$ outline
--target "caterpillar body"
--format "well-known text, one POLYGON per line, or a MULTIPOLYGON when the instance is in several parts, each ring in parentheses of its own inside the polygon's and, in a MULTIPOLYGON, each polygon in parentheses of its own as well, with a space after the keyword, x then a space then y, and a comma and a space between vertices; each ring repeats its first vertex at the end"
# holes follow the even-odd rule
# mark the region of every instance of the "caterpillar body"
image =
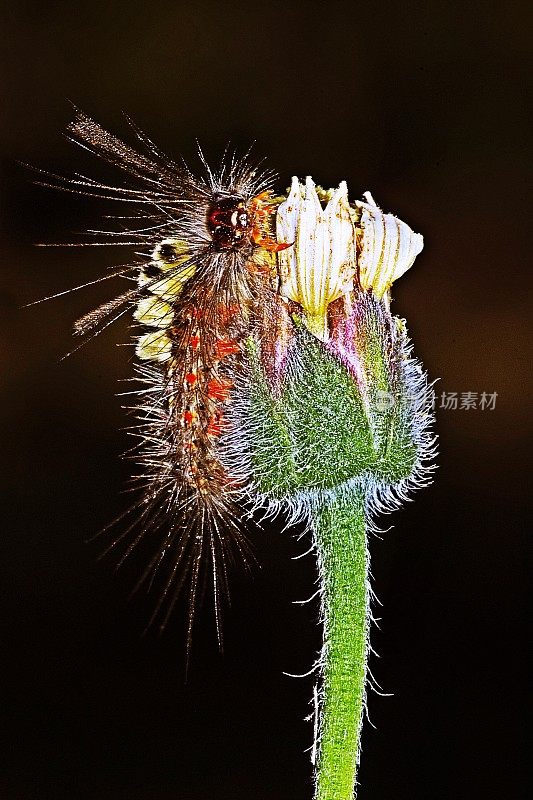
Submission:
POLYGON ((243 512, 235 500, 241 489, 224 468, 217 449, 225 427, 232 388, 241 368, 243 344, 255 321, 265 285, 276 279, 275 253, 292 245, 272 238, 271 217, 277 205, 271 191, 273 175, 252 167, 246 159, 227 158, 218 172, 211 171, 200 150, 205 176, 196 178, 187 167, 170 163, 142 133, 135 131, 150 155, 144 156, 115 137, 81 112, 67 128, 73 141, 125 171, 130 179, 126 185, 110 186, 80 175, 67 181, 52 175, 54 185, 65 190, 132 203, 142 211, 130 219, 141 220, 141 226, 110 234, 127 244, 144 248, 142 261, 118 271, 136 281, 136 287, 85 316, 74 325, 74 333, 94 335, 129 309, 144 332, 136 339, 137 375, 142 385, 136 410, 138 444, 131 454, 143 469, 136 479, 142 488, 139 501, 124 515, 131 520, 111 542, 107 550, 123 545, 120 564, 147 535, 155 540, 154 554, 138 584, 151 583, 157 572, 164 571, 162 591, 151 620, 164 628, 180 592, 188 583, 189 601, 187 644, 190 648, 196 602, 205 582, 204 564, 210 564, 215 603, 218 640, 221 646, 220 604, 227 589, 227 562, 240 556, 247 563, 250 553, 242 523, 243 512))

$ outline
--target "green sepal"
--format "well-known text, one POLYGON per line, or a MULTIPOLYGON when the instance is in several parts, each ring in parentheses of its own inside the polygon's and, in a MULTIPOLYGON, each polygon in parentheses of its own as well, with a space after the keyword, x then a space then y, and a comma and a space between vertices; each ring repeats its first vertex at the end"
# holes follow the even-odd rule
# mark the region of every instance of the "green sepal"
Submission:
POLYGON ((417 448, 413 434, 416 398, 410 392, 406 363, 406 334, 399 321, 390 316, 380 301, 368 296, 359 299, 356 344, 362 370, 360 384, 344 364, 296 318, 293 338, 284 367, 284 377, 278 391, 272 392, 262 365, 260 343, 250 338, 247 349, 250 380, 250 419, 257 434, 250 441, 253 478, 257 491, 274 499, 288 498, 301 491, 333 489, 353 480, 374 479, 390 485, 411 475, 417 459, 417 448))

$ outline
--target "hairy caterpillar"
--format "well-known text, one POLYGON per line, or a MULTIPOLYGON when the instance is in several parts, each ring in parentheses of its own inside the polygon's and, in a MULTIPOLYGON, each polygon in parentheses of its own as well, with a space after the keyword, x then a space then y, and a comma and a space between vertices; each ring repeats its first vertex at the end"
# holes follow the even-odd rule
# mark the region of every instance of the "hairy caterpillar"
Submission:
POLYGON ((137 286, 85 315, 74 324, 74 334, 94 336, 129 309, 144 332, 136 339, 137 375, 142 384, 136 409, 138 445, 132 454, 142 469, 137 478, 142 496, 124 516, 130 520, 108 546, 108 550, 124 544, 120 564, 147 535, 154 541, 153 556, 139 582, 151 581, 162 570, 163 589, 151 620, 164 627, 180 592, 188 582, 189 602, 187 644, 190 648, 196 601, 205 579, 204 564, 210 564, 215 602, 217 633, 221 645, 220 603, 227 588, 227 562, 240 555, 246 562, 250 554, 242 524, 243 511, 235 501, 240 488, 223 467, 216 449, 225 425, 232 387, 239 372, 244 341, 254 323, 264 290, 275 278, 275 253, 291 246, 272 237, 271 217, 277 206, 271 192, 272 174, 252 167, 247 160, 228 156, 217 173, 211 170, 200 151, 205 176, 197 179, 188 168, 168 161, 142 133, 135 131, 150 156, 138 153, 79 111, 67 131, 73 141, 128 173, 129 183, 113 187, 80 175, 68 180, 49 174, 47 183, 69 191, 135 204, 137 227, 109 234, 144 251, 144 259, 113 274, 130 274, 137 286))

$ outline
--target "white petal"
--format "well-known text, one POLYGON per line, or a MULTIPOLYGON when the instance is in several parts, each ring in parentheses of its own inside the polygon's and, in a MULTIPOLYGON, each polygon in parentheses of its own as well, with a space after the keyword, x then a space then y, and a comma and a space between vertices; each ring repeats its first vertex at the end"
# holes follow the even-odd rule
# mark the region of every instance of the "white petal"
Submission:
MULTIPOLYGON (((296 238, 297 224, 301 199, 301 188, 297 177, 293 177, 290 191, 285 202, 281 203, 278 208, 276 221, 278 242, 295 242, 296 238)), ((296 258, 295 245, 278 253, 278 265, 280 281, 279 292, 283 296, 294 300, 297 291, 296 280, 296 258)))
POLYGON ((341 183, 338 189, 324 193, 331 197, 325 209, 321 205, 313 180, 308 176, 303 186, 294 177, 288 199, 279 206, 277 218, 277 241, 294 241, 294 246, 277 254, 280 279, 279 291, 282 296, 296 301, 301 305, 307 327, 318 337, 328 339, 327 316, 328 305, 339 297, 353 289, 353 281, 356 269, 355 231, 348 199, 346 183, 341 183))
POLYGON ((359 273, 361 285, 365 289, 372 288, 376 296, 382 297, 394 281, 408 270, 412 265, 416 256, 423 249, 423 237, 413 232, 409 226, 391 214, 384 214, 375 203, 370 193, 364 195, 368 202, 357 202, 356 204, 361 210, 362 248, 359 258, 359 273))

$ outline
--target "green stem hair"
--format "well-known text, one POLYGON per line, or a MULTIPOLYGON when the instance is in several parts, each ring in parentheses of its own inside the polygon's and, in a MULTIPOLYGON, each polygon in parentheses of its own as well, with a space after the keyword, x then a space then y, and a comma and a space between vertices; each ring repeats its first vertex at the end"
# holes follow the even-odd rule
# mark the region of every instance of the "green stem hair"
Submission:
POLYGON ((362 716, 364 707, 369 616, 368 575, 368 562, 363 497, 339 497, 323 504, 314 517, 314 531, 323 593, 322 597, 324 625, 323 680, 319 727, 319 750, 315 800, 353 800, 362 716))

